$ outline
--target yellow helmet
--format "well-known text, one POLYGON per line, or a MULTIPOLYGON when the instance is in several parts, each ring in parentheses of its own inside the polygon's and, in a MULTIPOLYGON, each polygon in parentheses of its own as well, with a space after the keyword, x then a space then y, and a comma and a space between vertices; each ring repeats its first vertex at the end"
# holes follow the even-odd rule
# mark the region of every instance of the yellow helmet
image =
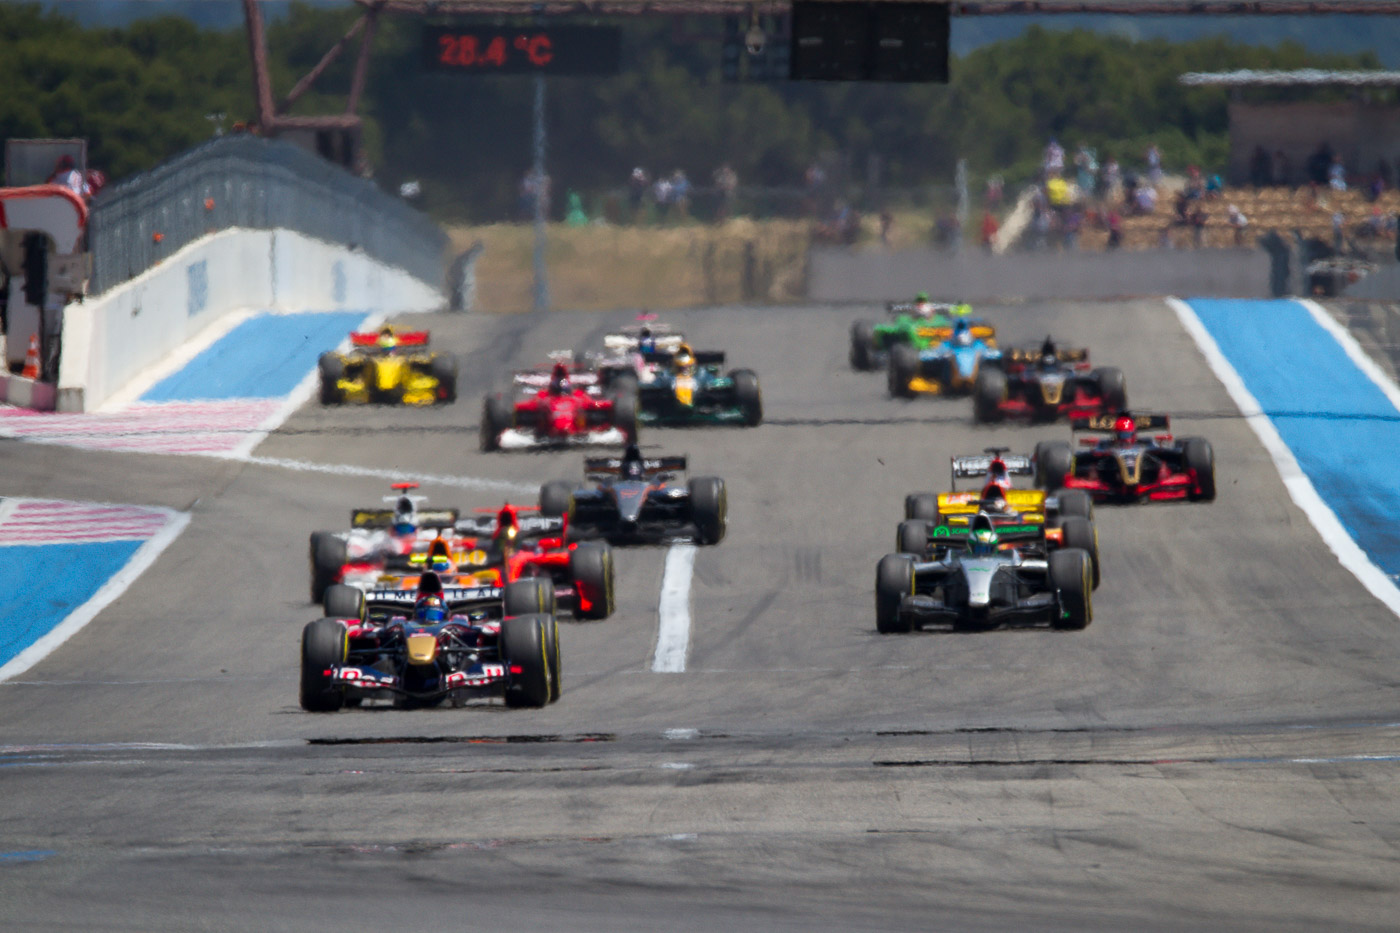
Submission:
POLYGON ((686 344, 681 344, 678 348, 673 357, 673 365, 677 371, 682 371, 687 370, 695 365, 695 358, 692 350, 690 346, 686 344))

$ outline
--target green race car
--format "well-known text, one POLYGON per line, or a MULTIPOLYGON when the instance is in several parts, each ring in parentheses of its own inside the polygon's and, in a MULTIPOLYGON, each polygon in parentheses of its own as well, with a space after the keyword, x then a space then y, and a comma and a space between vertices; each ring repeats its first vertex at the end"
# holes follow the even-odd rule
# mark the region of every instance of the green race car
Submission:
POLYGON ((683 343, 666 365, 658 367, 652 377, 638 385, 639 421, 646 424, 666 425, 725 424, 756 426, 762 421, 762 402, 758 377, 749 369, 738 369, 723 373, 724 353, 720 351, 693 351, 683 343))
POLYGON ((995 328, 984 321, 972 318, 970 305, 931 302, 926 293, 920 292, 913 302, 891 302, 886 305, 892 319, 884 322, 855 321, 851 330, 850 362, 856 370, 886 369, 891 347, 905 343, 919 350, 935 346, 951 338, 954 321, 965 319, 969 321, 977 338, 995 346, 995 328))

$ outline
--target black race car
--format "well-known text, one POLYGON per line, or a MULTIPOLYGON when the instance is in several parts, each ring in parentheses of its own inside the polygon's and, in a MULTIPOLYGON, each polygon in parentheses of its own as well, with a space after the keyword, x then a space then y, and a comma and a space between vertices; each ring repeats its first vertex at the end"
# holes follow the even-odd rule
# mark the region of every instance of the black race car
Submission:
POLYGON ((689 539, 701 544, 716 544, 725 536, 727 501, 724 481, 716 477, 694 477, 683 483, 676 477, 687 470, 686 457, 645 458, 634 444, 629 446, 622 458, 587 458, 584 465, 586 485, 580 487, 566 480, 548 482, 540 489, 539 506, 542 515, 567 516, 571 538, 604 538, 614 544, 644 544, 689 539))

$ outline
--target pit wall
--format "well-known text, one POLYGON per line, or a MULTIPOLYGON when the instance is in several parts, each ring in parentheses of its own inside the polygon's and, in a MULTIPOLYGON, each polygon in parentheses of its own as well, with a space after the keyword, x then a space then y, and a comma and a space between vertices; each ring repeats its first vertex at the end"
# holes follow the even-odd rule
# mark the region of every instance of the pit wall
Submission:
POLYGON ((359 253, 285 230, 230 229, 192 243, 152 269, 94 299, 65 307, 62 357, 56 403, 57 411, 70 412, 92 411, 137 376, 230 313, 243 310, 298 311, 359 310, 389 314, 440 309, 445 302, 441 291, 401 270, 384 265, 359 253))

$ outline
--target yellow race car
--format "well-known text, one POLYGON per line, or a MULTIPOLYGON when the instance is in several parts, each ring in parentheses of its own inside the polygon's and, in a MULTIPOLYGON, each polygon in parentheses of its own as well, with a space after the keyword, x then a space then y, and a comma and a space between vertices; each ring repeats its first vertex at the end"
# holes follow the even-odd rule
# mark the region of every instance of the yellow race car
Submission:
POLYGON ((321 355, 318 362, 321 402, 328 405, 349 402, 370 402, 396 404, 425 405, 455 401, 458 367, 454 354, 428 351, 429 335, 428 331, 412 331, 385 324, 376 332, 356 332, 351 334, 352 349, 347 353, 329 352, 321 355))

